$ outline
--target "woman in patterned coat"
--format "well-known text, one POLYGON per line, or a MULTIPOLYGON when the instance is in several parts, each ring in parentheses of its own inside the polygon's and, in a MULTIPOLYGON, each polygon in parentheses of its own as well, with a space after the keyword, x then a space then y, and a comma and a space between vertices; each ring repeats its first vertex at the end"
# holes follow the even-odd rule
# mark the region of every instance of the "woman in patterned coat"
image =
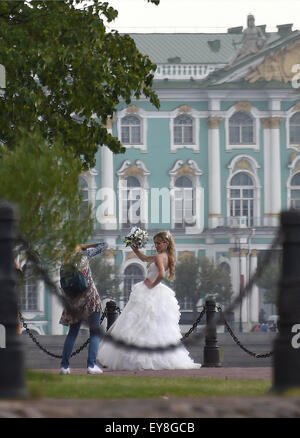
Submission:
POLYGON ((69 331, 65 341, 62 356, 60 374, 70 374, 69 361, 72 351, 82 323, 88 322, 90 330, 90 338, 87 363, 87 370, 88 374, 101 374, 102 370, 96 365, 96 359, 100 341, 99 333, 93 331, 93 327, 98 327, 100 323, 100 315, 103 310, 99 295, 93 279, 89 263, 89 259, 99 254, 108 247, 106 243, 100 243, 96 244, 83 244, 77 246, 75 252, 81 257, 77 267, 88 278, 89 288, 75 297, 67 297, 66 300, 67 305, 63 311, 60 321, 61 324, 69 326, 69 331))

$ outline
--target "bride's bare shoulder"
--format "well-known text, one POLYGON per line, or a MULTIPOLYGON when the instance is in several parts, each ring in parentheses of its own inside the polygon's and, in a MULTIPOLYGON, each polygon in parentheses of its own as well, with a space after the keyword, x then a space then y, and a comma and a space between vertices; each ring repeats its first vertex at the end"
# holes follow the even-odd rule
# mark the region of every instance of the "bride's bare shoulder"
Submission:
POLYGON ((160 253, 155 256, 155 261, 156 265, 164 264, 165 269, 167 265, 168 266, 169 259, 167 253, 160 253))

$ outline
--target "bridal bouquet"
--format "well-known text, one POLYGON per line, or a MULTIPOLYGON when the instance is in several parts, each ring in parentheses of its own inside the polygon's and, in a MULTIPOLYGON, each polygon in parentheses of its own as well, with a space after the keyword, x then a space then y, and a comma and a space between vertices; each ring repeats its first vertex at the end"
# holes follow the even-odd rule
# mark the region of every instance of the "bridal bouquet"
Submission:
POLYGON ((139 249, 145 247, 146 244, 148 240, 148 235, 147 231, 143 230, 142 229, 137 227, 133 227, 125 238, 124 243, 125 241, 126 246, 132 246, 139 249))

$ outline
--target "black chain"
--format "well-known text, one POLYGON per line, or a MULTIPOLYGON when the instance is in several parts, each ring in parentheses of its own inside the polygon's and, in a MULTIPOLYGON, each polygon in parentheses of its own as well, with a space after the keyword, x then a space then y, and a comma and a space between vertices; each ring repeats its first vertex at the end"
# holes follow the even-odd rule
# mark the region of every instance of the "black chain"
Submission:
POLYGON ((206 311, 206 309, 204 305, 203 309, 196 320, 195 321, 192 326, 187 333, 186 332, 182 338, 182 340, 188 337, 196 328, 199 324, 206 311))
POLYGON ((224 317, 223 314, 221 307, 217 307, 217 310, 221 313, 222 317, 222 319, 229 333, 238 346, 247 353, 252 356, 256 358, 267 358, 272 356, 273 354, 273 352, 266 353, 260 354, 253 352, 248 349, 242 344, 234 333, 229 324, 224 317))
MULTIPOLYGON (((253 274, 248 283, 243 289, 237 298, 222 312, 224 320, 226 315, 227 315, 245 298, 259 278, 260 278, 265 267, 270 263, 272 250, 281 242, 281 236, 279 232, 270 249, 264 257, 261 263, 257 268, 255 273, 253 274)), ((171 344, 165 347, 142 347, 131 344, 116 339, 108 334, 104 334, 107 340, 122 348, 151 352, 171 350, 180 346, 180 342, 177 344, 171 344)), ((37 267, 39 272, 44 280, 50 287, 53 293, 64 303, 63 297, 59 294, 56 286, 50 278, 46 269, 42 267, 28 247, 27 243, 22 238, 21 242, 25 247, 29 260, 37 267)), ((269 357, 274 353, 260 354, 254 353, 242 346, 227 323, 227 327, 233 338, 242 349, 255 357, 269 357)), ((181 341, 192 333, 199 323, 205 312, 205 306, 201 313, 191 328, 181 339, 181 341)), ((28 328, 24 325, 25 328, 32 339, 43 351, 52 356, 57 358, 61 358, 61 356, 48 352, 45 348, 40 345, 28 328)), ((85 348, 89 341, 89 338, 85 344, 73 353, 73 355, 85 348)), ((210 326, 214 326, 218 321, 214 320, 208 325, 205 330, 210 326)), ((200 337, 204 335, 204 331, 200 331, 200 337)), ((22 317, 23 325, 24 321, 22 317)), ((101 331, 100 326, 99 329, 101 331)))
MULTIPOLYGON (((26 332, 35 344, 44 352, 48 355, 55 358, 61 359, 63 355, 58 355, 53 353, 49 351, 39 343, 39 342, 28 327, 28 326, 20 312, 19 313, 19 317, 26 332)), ((71 354, 71 358, 72 357, 81 352, 88 345, 90 341, 90 336, 82 345, 71 354)), ((107 311, 105 310, 101 317, 100 324, 101 325, 104 319, 107 315, 107 311)))

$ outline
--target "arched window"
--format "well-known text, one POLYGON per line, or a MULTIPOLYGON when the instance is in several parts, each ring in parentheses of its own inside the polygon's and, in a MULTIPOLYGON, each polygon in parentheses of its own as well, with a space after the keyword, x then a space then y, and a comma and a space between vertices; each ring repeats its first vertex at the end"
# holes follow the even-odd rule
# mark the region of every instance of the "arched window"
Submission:
POLYGON ((239 144, 243 145, 248 144, 252 144, 255 142, 254 129, 254 122, 252 117, 248 113, 240 111, 232 115, 229 121, 229 143, 233 145, 237 145, 239 144))
POLYGON ((230 214, 231 218, 235 218, 235 217, 239 220, 245 220, 245 225, 249 227, 253 225, 254 221, 254 184, 252 179, 249 174, 244 172, 240 172, 232 177, 230 184, 230 214))
POLYGON ((130 176, 125 179, 125 183, 122 188, 122 197, 121 195, 122 203, 122 228, 128 228, 132 225, 137 225, 138 227, 141 223, 141 186, 137 177, 130 176))
POLYGON ((300 112, 298 112, 292 116, 290 120, 290 143, 293 144, 299 144, 300 142, 300 112))
POLYGON ((129 298, 133 285, 139 282, 144 280, 144 274, 142 268, 135 264, 130 264, 132 265, 127 266, 124 272, 124 296, 125 302, 127 302, 129 298))
POLYGON ((300 172, 299 172, 295 174, 291 180, 291 184, 290 197, 291 201, 290 202, 290 207, 294 209, 300 209, 300 172))
POLYGON ((81 212, 80 210, 81 217, 85 217, 87 215, 89 206, 89 192, 88 183, 85 178, 84 178, 80 176, 79 179, 78 186, 79 184, 79 189, 81 193, 82 197, 81 212))
POLYGON ((191 144, 194 142, 193 127, 193 118, 190 116, 186 114, 182 114, 175 118, 174 123, 174 144, 177 145, 191 144))
POLYGON ((175 224, 175 228, 180 228, 185 226, 186 224, 191 225, 195 222, 194 201, 194 191, 193 184, 190 178, 184 175, 176 179, 175 184, 174 196, 175 210, 175 218, 174 222, 175 224))
POLYGON ((130 115, 123 117, 121 123, 121 141, 123 144, 134 145, 141 144, 141 121, 137 116, 133 115, 130 115))

